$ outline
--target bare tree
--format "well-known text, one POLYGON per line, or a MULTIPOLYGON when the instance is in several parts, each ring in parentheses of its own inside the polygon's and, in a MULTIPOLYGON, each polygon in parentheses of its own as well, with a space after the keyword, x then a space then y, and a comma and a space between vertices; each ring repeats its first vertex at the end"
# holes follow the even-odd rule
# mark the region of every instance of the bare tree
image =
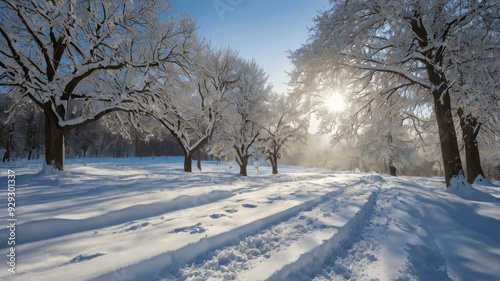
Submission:
POLYGON ((241 61, 238 75, 237 89, 229 95, 230 104, 223 113, 223 120, 217 130, 209 152, 219 157, 229 157, 235 160, 239 166, 241 175, 247 176, 247 170, 248 160, 253 156, 257 155, 260 147, 259 138, 262 133, 267 111, 265 103, 269 101, 269 97, 271 90, 271 86, 267 84, 267 77, 263 69, 254 61, 247 62, 241 61))
POLYGON ((292 95, 279 95, 273 92, 272 98, 266 120, 264 124, 264 132, 261 138, 263 143, 263 153, 266 159, 270 161, 273 174, 278 174, 278 160, 286 153, 290 150, 299 148, 304 145, 307 138, 308 120, 308 116, 301 111, 300 97, 292 95))
POLYGON ((183 171, 192 172, 192 159, 195 153, 207 144, 212 137, 215 129, 219 125, 223 112, 229 103, 228 94, 233 90, 238 79, 238 69, 240 62, 236 52, 230 49, 220 50, 213 50, 206 44, 201 44, 194 52, 196 53, 188 70, 189 76, 184 75, 182 80, 173 81, 162 73, 157 76, 157 84, 151 92, 151 96, 148 100, 150 110, 146 114, 154 117, 173 135, 183 150, 185 158, 183 171))
POLYGON ((60 170, 64 170, 64 135, 69 131, 94 121, 111 112, 134 110, 137 100, 135 96, 145 85, 136 86, 136 81, 128 81, 127 68, 135 67, 148 68, 168 64, 182 64, 183 42, 195 31, 194 22, 185 18, 174 18, 165 23, 159 21, 158 14, 168 8, 151 1, 106 0, 88 1, 19 1, 1 0, 0 5, 1 20, 0 25, 0 85, 20 88, 18 100, 29 98, 44 111, 45 119, 45 162, 60 170), (79 105, 78 114, 69 118, 68 107, 79 105))

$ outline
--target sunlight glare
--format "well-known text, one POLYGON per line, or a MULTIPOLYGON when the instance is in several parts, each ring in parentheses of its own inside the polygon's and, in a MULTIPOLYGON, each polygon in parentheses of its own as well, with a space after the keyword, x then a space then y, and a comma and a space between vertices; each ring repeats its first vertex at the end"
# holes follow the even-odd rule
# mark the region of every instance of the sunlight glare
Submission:
POLYGON ((344 110, 346 105, 343 97, 342 96, 342 95, 335 93, 331 93, 330 95, 325 98, 325 104, 330 111, 333 112, 339 112, 344 110))

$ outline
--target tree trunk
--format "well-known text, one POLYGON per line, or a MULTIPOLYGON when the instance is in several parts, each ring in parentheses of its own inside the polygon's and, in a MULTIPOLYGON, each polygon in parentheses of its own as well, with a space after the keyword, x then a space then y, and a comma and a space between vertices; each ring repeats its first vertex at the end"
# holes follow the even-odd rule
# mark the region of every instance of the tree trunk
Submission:
POLYGON ((397 170, 395 166, 393 165, 393 161, 390 157, 389 160, 389 172, 391 176, 397 176, 397 170))
POLYGON ((2 162, 9 162, 10 160, 10 143, 8 143, 7 146, 7 148, 4 154, 2 162))
POLYGON ((450 182, 453 177, 457 177, 463 174, 463 170, 459 152, 458 143, 451 112, 451 103, 449 94, 447 90, 441 91, 438 89, 433 91, 434 104, 439 133, 440 143, 443 161, 446 186, 450 186, 450 182))
POLYGON ((15 122, 12 126, 11 130, 8 132, 10 132, 8 141, 7 141, 5 154, 4 154, 2 162, 9 162, 10 160, 10 152, 12 145, 12 141, 14 128, 15 122))
MULTIPOLYGON (((437 50, 433 49, 426 50, 424 54, 430 61, 426 64, 426 68, 429 80, 431 83, 431 92, 433 99, 439 134, 445 177, 446 187, 449 187, 453 177, 458 177, 463 174, 463 170, 459 152, 458 143, 451 110, 451 103, 448 89, 448 85, 443 68, 444 52, 445 44, 437 50)), ((411 26, 414 33, 414 39, 418 40, 420 47, 424 49, 428 48, 431 36, 427 33, 427 29, 422 23, 421 19, 419 14, 415 19, 411 20, 411 26)), ((435 39, 445 41, 447 32, 443 32, 438 36, 444 36, 435 39)))
POLYGON ((272 170, 272 174, 278 174, 278 161, 277 157, 278 158, 276 154, 272 154, 270 159, 271 159, 272 170))
POLYGON ((197 168, 200 170, 198 171, 202 171, 201 162, 201 154, 199 149, 197 152, 197 168))
POLYGON ((45 113, 45 161, 47 165, 50 165, 59 170, 64 170, 65 164, 65 154, 64 137, 65 133, 63 129, 58 124, 57 118, 45 113))
POLYGON ((458 113, 460 119, 460 123, 462 131, 462 137, 464 142, 465 150, 466 163, 467 181, 472 184, 479 176, 484 178, 484 174, 481 165, 480 157, 477 139, 479 128, 475 128, 478 126, 477 119, 470 115, 464 116, 463 110, 459 108, 458 113))
POLYGON ((191 152, 185 152, 184 170, 186 172, 192 172, 192 156, 193 156, 191 152))
POLYGON ((393 157, 392 159, 393 151, 392 146, 393 140, 392 135, 390 132, 388 135, 388 139, 389 145, 391 148, 391 156, 389 156, 389 172, 391 176, 397 176, 397 170, 393 163, 393 157))
POLYGON ((240 174, 244 176, 247 176, 247 169, 248 161, 249 157, 248 156, 245 156, 241 157, 241 164, 239 164, 240 168, 240 174))

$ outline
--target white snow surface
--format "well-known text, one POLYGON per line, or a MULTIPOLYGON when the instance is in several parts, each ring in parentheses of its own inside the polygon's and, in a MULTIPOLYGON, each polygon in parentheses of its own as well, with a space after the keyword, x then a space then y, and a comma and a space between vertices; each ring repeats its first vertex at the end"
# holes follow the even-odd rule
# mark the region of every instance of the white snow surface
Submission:
MULTIPOLYGON (((446 191, 443 178, 402 177, 356 172, 337 172, 280 165, 280 175, 271 175, 271 167, 260 162, 258 171, 249 165, 249 177, 238 176, 238 165, 225 163, 203 162, 203 171, 182 172, 183 159, 176 157, 163 158, 98 159, 68 160, 66 172, 55 171, 35 161, 3 164, 5 186, 7 186, 7 168, 16 172, 16 273, 10 273, 6 262, 8 229, 0 229, 1 260, 0 280, 259 280, 500 280, 500 182, 485 182, 468 186, 458 182, 446 191)), ((0 202, 7 206, 7 188, 0 195, 0 202)), ((7 207, 0 218, 7 224, 7 207)))

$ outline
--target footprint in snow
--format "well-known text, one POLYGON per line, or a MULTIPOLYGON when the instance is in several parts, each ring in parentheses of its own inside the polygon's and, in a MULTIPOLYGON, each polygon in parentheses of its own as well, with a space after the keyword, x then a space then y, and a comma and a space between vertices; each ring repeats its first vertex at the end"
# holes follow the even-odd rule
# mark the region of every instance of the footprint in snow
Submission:
POLYGON ((242 204, 243 207, 248 208, 255 208, 258 206, 251 204, 242 204))
POLYGON ((213 214, 209 216, 213 219, 217 219, 221 217, 226 216, 225 214, 213 214))
POLYGON ((149 222, 145 222, 139 225, 135 225, 129 228, 122 231, 123 232, 133 231, 144 227, 149 225, 149 222))
POLYGON ((236 209, 228 209, 224 211, 228 213, 234 213, 239 211, 236 209))
POLYGON ((282 197, 280 196, 276 196, 278 197, 268 197, 267 199, 268 201, 264 203, 270 204, 274 202, 276 200, 282 200, 282 197))
POLYGON ((175 229, 169 233, 189 232, 190 234, 201 233, 205 232, 208 229, 201 227, 201 223, 197 223, 197 224, 191 226, 183 227, 175 229))
POLYGON ((97 257, 105 255, 107 253, 95 253, 97 254, 89 255, 85 255, 81 254, 77 256, 68 262, 62 265, 69 264, 77 263, 93 259, 97 257))

